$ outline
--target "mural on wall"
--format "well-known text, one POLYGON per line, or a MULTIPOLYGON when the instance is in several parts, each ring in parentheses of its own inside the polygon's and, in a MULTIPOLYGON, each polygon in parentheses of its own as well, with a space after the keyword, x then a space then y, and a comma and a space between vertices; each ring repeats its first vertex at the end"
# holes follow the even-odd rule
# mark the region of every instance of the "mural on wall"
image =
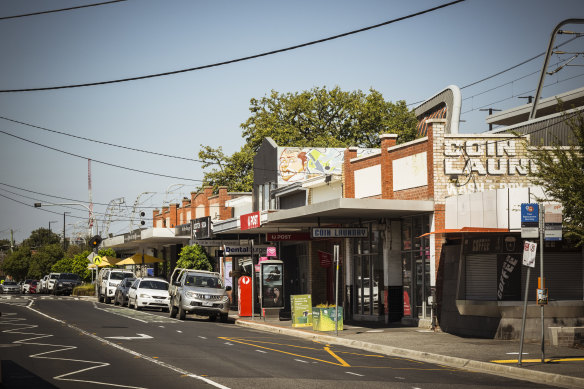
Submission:
MULTIPOLYGON (((278 184, 292 183, 302 181, 313 177, 330 174, 342 174, 342 168, 345 148, 320 148, 278 147, 278 184)), ((357 153, 358 156, 367 155, 380 150, 378 149, 359 149, 357 153)))

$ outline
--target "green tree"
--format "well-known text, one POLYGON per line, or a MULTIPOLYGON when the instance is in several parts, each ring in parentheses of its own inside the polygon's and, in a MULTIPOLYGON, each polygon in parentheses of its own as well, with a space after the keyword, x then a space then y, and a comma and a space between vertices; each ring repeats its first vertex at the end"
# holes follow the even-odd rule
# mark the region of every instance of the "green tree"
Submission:
POLYGON ((584 245, 584 117, 581 112, 566 119, 574 136, 574 142, 567 147, 556 144, 550 147, 539 146, 534 149, 530 157, 536 162, 538 168, 537 172, 533 173, 534 183, 543 187, 549 197, 563 205, 563 227, 566 237, 574 240, 578 246, 584 245))
POLYGON ((201 246, 197 245, 191 246, 184 246, 181 250, 177 263, 177 267, 200 270, 212 271, 212 266, 208 258, 206 253, 201 246))
MULTIPOLYGON (((101 256, 106 256, 111 258, 115 258, 116 256, 116 252, 111 248, 103 248, 98 250, 98 255, 101 256)), ((89 254, 90 253, 86 254, 89 255, 89 254)))
POLYGON ((64 253, 60 244, 58 243, 54 243, 41 246, 38 250, 35 250, 31 257, 27 276, 30 278, 40 279, 45 275, 51 272, 53 265, 64 257, 64 253))
POLYGON ((39 229, 32 231, 30 237, 23 241, 22 245, 26 245, 34 249, 39 248, 45 245, 55 244, 60 242, 60 236, 52 232, 48 229, 44 228, 39 228, 39 229))
POLYGON ((14 252, 7 254, 4 260, 0 266, 1 270, 7 275, 12 276, 16 280, 21 280, 25 279, 28 273, 31 256, 31 249, 27 246, 19 246, 14 252))
POLYGON ((242 135, 246 143, 242 148, 231 156, 226 156, 221 149, 201 145, 202 149, 199 153, 199 158, 206 161, 202 168, 215 167, 211 172, 205 172, 203 185, 226 185, 230 191, 251 191, 253 180, 253 158, 265 137, 271 137, 278 145, 292 147, 379 147, 379 134, 386 133, 399 134, 398 144, 415 139, 417 120, 413 112, 408 109, 404 101, 394 103, 385 101, 381 93, 372 89, 367 94, 359 90, 351 92, 342 91, 339 87, 329 90, 325 87, 316 87, 307 91, 292 93, 279 93, 273 90, 270 95, 259 99, 251 99, 249 108, 251 115, 246 122, 241 124, 242 135))
POLYGON ((58 261, 53 265, 51 270, 54 272, 67 273, 73 273, 77 274, 85 281, 91 281, 91 272, 88 268, 89 261, 88 261, 87 257, 92 251, 86 250, 77 254, 72 257, 66 257, 58 261))

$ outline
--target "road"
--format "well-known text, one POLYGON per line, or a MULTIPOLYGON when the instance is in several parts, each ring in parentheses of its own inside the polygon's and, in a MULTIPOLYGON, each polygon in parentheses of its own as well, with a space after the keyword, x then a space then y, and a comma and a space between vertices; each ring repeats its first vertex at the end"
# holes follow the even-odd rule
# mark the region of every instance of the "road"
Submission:
POLYGON ((211 322, 203 317, 188 316, 185 321, 169 318, 167 313, 152 311, 137 311, 73 297, 33 296, 1 296, 0 301, 0 345, 3 385, 7 388, 95 388, 106 387, 129 388, 288 388, 333 386, 337 388, 459 388, 472 386, 479 388, 530 388, 545 387, 525 382, 406 359, 373 354, 359 350, 247 329, 228 323, 211 322))

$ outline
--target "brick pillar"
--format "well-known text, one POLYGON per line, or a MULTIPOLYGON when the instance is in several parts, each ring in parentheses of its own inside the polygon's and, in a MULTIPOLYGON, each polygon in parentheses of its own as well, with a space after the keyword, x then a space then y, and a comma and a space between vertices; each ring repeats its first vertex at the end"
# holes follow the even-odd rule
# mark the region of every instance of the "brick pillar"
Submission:
POLYGON ((169 211, 170 222, 170 226, 166 226, 169 227, 174 228, 178 223, 178 217, 177 219, 178 213, 178 209, 179 205, 175 203, 174 204, 170 204, 169 211))
POLYGON ((157 226, 157 221, 160 220, 160 210, 154 208, 152 216, 153 220, 153 228, 156 228, 157 226))
POLYGON ((350 160, 357 157, 357 147, 350 147, 344 151, 343 178, 343 198, 355 198, 355 186, 354 171, 351 164, 350 160))
POLYGON ((232 216, 232 207, 228 207, 226 206, 226 202, 231 199, 231 197, 228 193, 226 185, 221 187, 219 187, 219 218, 221 220, 226 220, 231 218, 232 216))
POLYGON ((397 134, 380 134, 381 146, 381 172, 382 194, 382 199, 393 199, 393 170, 392 161, 389 154, 388 149, 389 148, 396 145, 398 136, 397 134))
POLYGON ((212 216, 210 211, 209 196, 210 198, 213 194, 213 187, 211 186, 205 186, 203 189, 204 198, 202 199, 205 206, 205 212, 204 216, 212 216))

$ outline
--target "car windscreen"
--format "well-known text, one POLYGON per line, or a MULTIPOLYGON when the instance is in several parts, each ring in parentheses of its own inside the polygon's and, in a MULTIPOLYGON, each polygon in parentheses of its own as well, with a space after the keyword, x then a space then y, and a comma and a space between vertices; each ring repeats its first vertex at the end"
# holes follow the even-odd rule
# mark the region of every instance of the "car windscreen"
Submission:
POLYGON ((185 285, 193 286, 198 287, 217 288, 221 288, 223 287, 222 283, 220 279, 216 277, 205 276, 195 275, 190 275, 190 274, 186 276, 185 285))
POLYGON ((59 280, 80 280, 80 279, 79 275, 71 273, 61 273, 59 277, 59 280))
POLYGON ((168 289, 168 285, 166 282, 150 280, 145 280, 140 283, 139 288, 149 289, 162 290, 166 290, 168 289))
POLYGON ((113 272, 110 275, 110 280, 123 280, 124 278, 128 278, 132 277, 132 275, 131 273, 113 272))
POLYGON ((52 274, 51 276, 50 274, 50 279, 56 279, 60 276, 57 274, 52 274))
POLYGON ((135 280, 136 279, 131 278, 133 279, 127 279, 125 285, 125 287, 130 287, 132 285, 135 280))

